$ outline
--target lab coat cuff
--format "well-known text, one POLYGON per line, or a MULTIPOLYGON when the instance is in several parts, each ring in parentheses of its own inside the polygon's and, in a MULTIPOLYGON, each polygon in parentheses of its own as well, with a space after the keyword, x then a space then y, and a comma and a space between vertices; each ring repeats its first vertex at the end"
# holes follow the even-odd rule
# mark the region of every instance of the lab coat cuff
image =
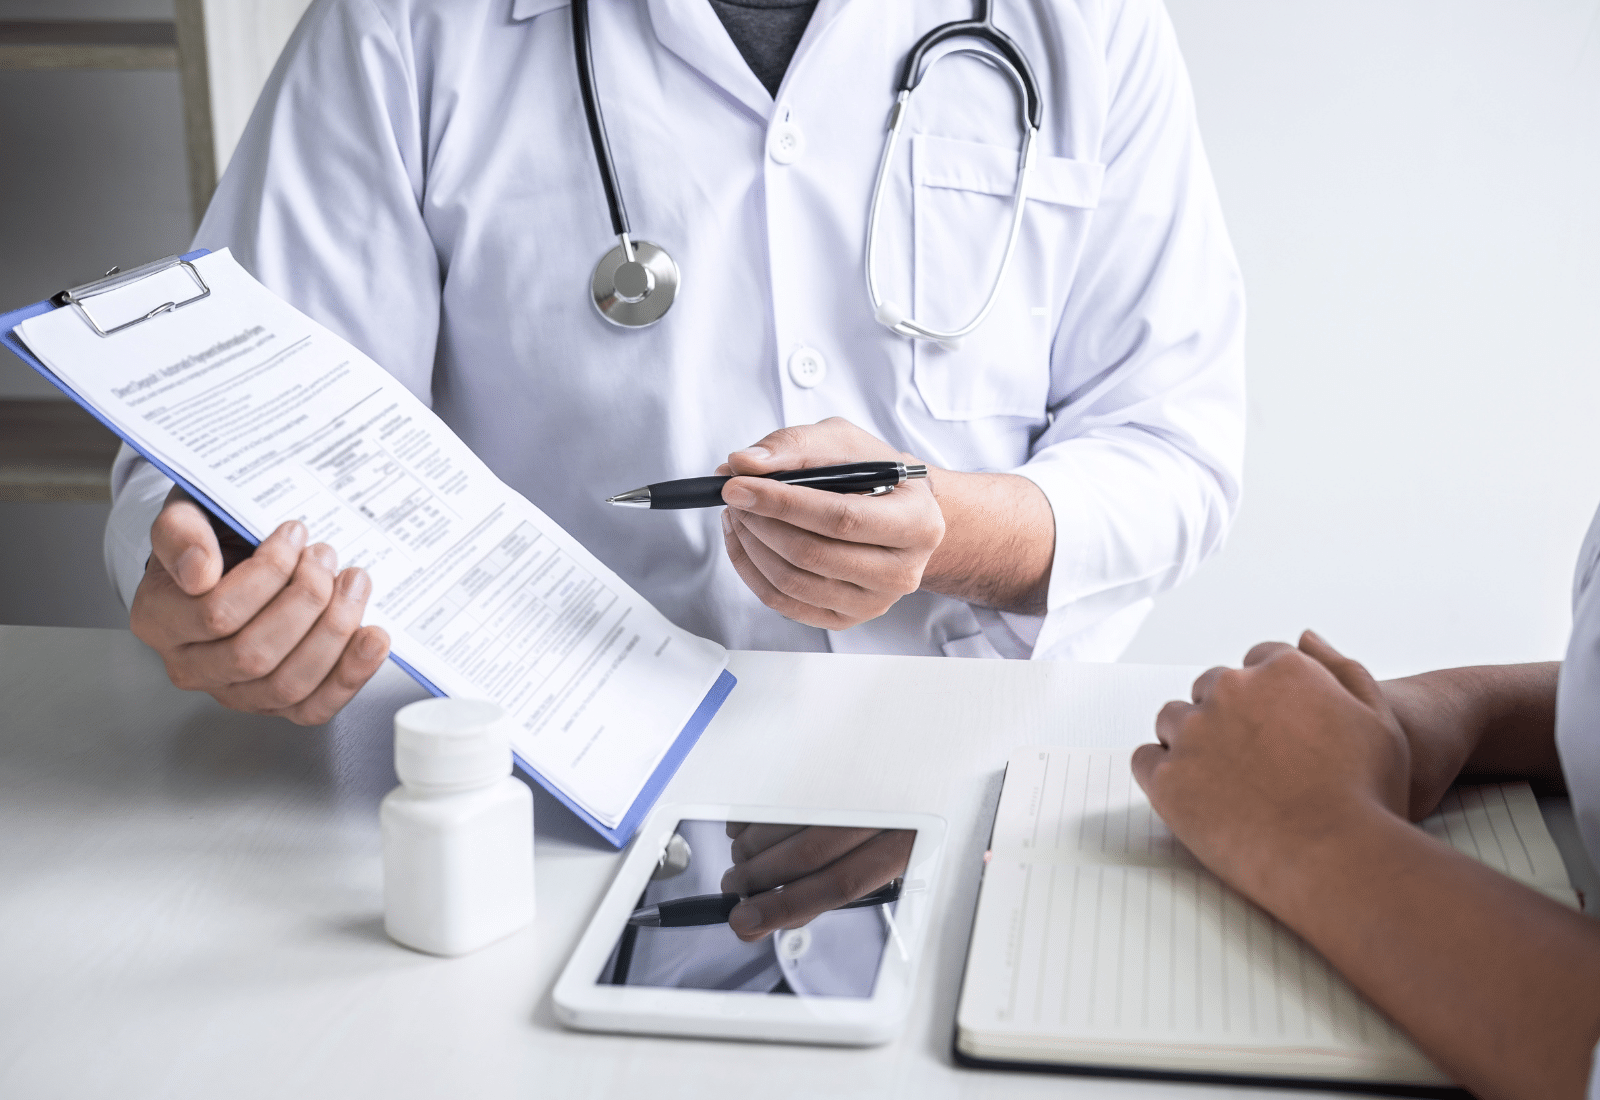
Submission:
POLYGON ((103 549, 107 572, 113 587, 126 609, 130 608, 151 551, 150 530, 165 501, 173 482, 124 443, 111 469, 112 505, 104 536, 103 549))
POLYGON ((1075 461, 1065 456, 1042 456, 1010 472, 1031 480, 1043 491, 1051 507, 1056 528, 1045 614, 1041 617, 1032 648, 1033 659, 1115 662, 1131 641, 1153 605, 1149 597, 1162 587, 1159 575, 1127 583, 1128 565, 1109 526, 1104 505, 1094 497, 1105 488, 1075 461))

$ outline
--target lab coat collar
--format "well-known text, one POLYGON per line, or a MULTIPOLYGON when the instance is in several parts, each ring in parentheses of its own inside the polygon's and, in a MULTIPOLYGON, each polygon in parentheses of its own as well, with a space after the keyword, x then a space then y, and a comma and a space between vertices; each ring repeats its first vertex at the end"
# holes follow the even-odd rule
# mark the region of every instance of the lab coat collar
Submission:
MULTIPOLYGON (((774 101, 741 55, 708 0, 649 0, 650 15, 658 38, 665 47, 761 120, 770 122, 774 109, 774 101)), ((848 0, 819 0, 805 33, 789 65, 789 74, 798 70, 848 0)))
POLYGON ((653 26, 660 43, 759 119, 770 119, 774 101, 739 52, 707 0, 649 0, 648 6, 653 26))
MULTIPOLYGON (((775 102, 738 51, 707 0, 647 0, 654 30, 660 43, 764 122, 771 119, 775 102)), ((789 70, 794 71, 848 0, 820 0, 791 62, 789 70)), ((569 5, 571 0, 513 0, 512 19, 526 20, 569 5)))

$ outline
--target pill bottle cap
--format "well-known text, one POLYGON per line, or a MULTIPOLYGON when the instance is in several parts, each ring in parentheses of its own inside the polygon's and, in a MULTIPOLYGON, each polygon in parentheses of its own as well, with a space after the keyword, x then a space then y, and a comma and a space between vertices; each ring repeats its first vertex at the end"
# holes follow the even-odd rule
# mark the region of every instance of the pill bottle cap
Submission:
POLYGON ((411 703, 395 714, 395 770, 405 787, 434 792, 469 789, 489 784, 510 774, 511 768, 509 715, 496 704, 479 700, 437 698, 411 703))

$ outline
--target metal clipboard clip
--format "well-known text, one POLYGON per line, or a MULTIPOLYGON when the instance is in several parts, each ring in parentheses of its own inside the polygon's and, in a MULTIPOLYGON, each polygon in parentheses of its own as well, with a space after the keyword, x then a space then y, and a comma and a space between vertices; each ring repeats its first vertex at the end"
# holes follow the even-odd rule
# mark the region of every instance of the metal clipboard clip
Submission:
POLYGON ((174 255, 145 264, 126 272, 121 272, 114 266, 103 278, 62 291, 50 300, 57 306, 72 306, 100 337, 105 337, 206 298, 212 291, 190 261, 174 255), (137 317, 108 329, 103 329, 90 313, 86 304, 87 300, 125 287, 165 271, 173 267, 183 267, 199 288, 199 292, 185 299, 166 302, 137 317))

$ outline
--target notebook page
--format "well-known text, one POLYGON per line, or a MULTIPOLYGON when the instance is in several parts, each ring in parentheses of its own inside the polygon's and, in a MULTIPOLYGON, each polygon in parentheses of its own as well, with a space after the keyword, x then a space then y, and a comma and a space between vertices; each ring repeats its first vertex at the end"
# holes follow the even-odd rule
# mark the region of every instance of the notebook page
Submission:
MULTIPOLYGON (((1153 1060, 1170 1069, 1325 1075, 1442 1084, 1445 1077, 1300 938, 1203 869, 1156 817, 1129 770, 1129 753, 1024 749, 1011 758, 994 829, 958 1018, 967 1051, 981 1057, 1063 1060, 1088 1064, 1137 1065, 1153 1060), (967 1034, 981 1035, 983 1049, 968 1049, 967 1034)), ((1426 828, 1450 844, 1533 885, 1574 896, 1530 791, 1517 784, 1456 792, 1426 828)))
MULTIPOLYGON (((194 261, 212 291, 211 296, 103 339, 70 307, 33 317, 16 330, 41 361, 141 446, 215 501, 259 539, 290 518, 305 522, 312 541, 328 542, 343 565, 366 567, 374 585, 364 621, 387 629, 396 655, 449 695, 496 700, 517 720, 512 746, 524 760, 610 828, 618 823, 720 673, 727 657, 721 647, 677 628, 534 505, 498 480, 458 437, 396 379, 353 346, 267 291, 222 250, 194 261)), ((107 326, 147 312, 151 304, 193 296, 194 284, 184 269, 177 268, 93 300, 93 310, 107 326)))
POLYGON ((1450 790, 1436 812, 1420 825, 1434 837, 1567 905, 1578 907, 1578 899, 1558 850, 1539 809, 1536 797, 1527 782, 1474 786, 1450 790))

